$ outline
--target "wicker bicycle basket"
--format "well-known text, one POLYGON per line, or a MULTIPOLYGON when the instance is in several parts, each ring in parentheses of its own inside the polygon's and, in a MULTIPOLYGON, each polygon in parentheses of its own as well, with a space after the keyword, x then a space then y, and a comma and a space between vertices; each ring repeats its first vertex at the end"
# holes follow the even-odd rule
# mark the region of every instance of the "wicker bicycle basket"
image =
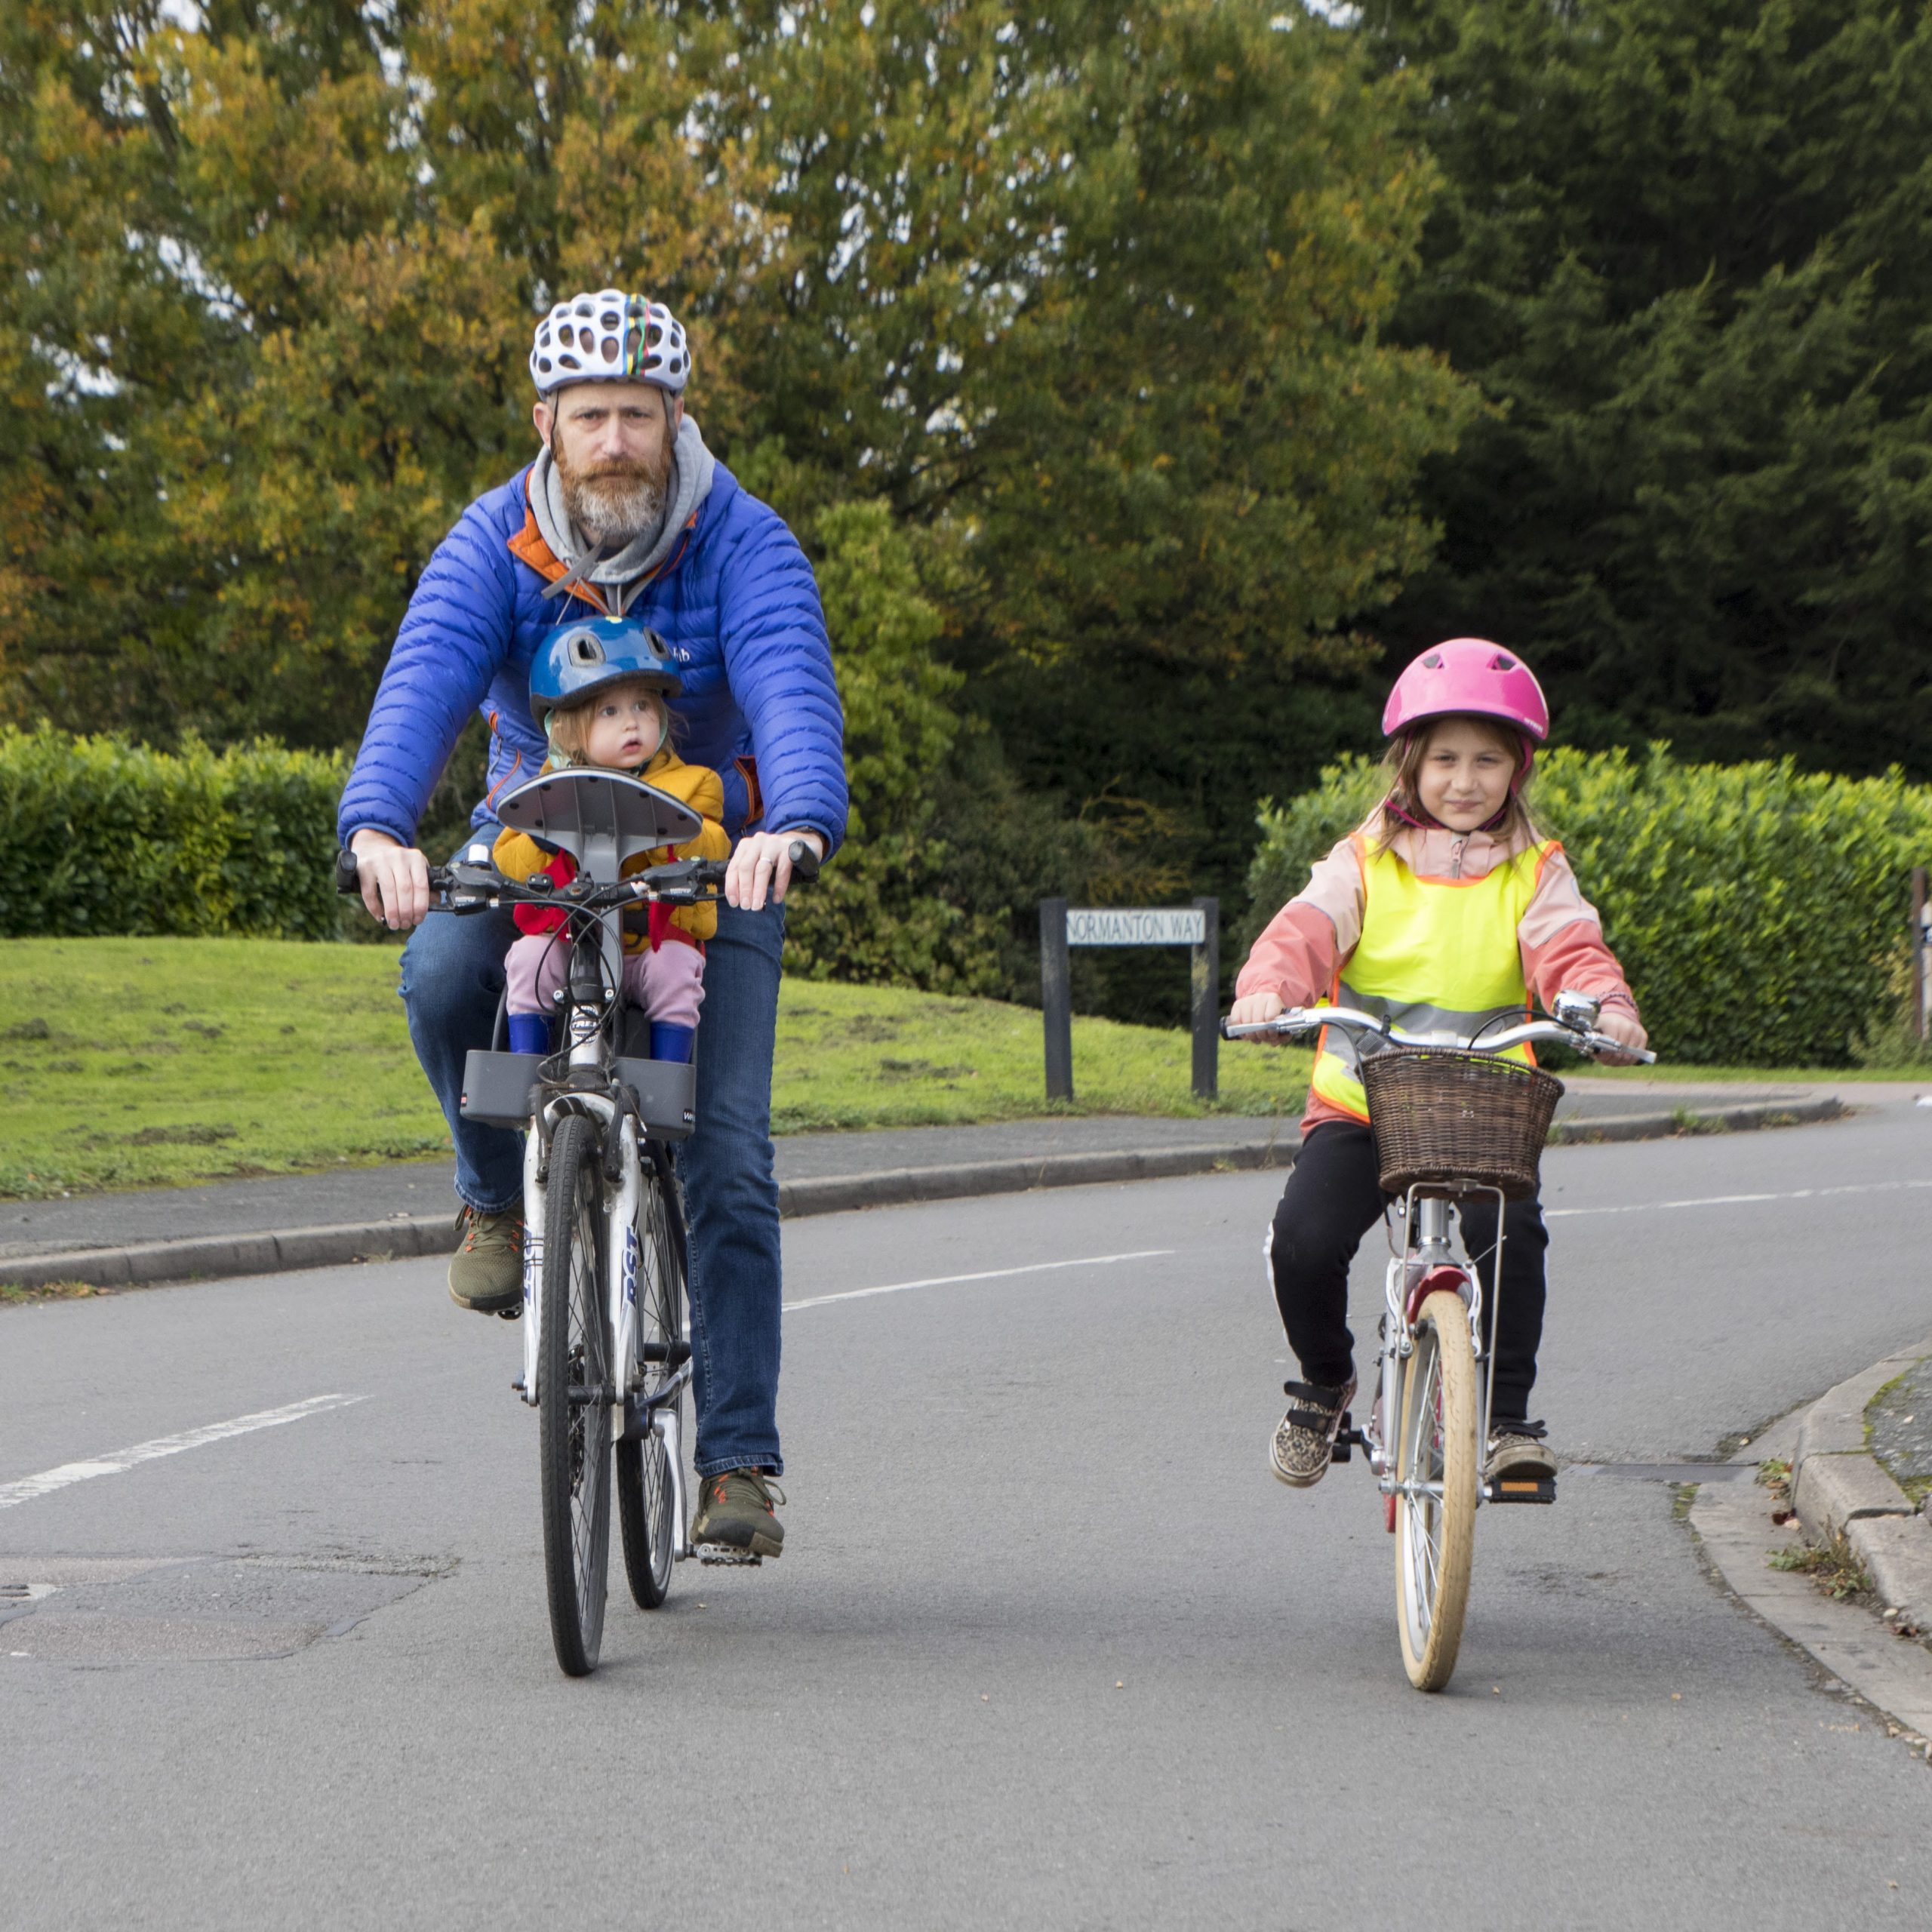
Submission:
POLYGON ((1510 1201, 1528 1198, 1538 1187, 1540 1156, 1564 1084, 1552 1075, 1518 1063, 1468 1051, 1403 1048, 1362 1055, 1361 1071, 1384 1191, 1398 1195, 1416 1186, 1449 1193, 1472 1188, 1497 1189, 1510 1201))

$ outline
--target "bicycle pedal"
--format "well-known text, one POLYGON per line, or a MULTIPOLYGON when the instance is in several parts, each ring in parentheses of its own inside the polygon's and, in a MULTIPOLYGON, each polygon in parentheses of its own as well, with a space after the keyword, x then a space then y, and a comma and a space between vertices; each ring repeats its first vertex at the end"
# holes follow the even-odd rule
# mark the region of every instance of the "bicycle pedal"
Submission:
POLYGON ((763 1559, 761 1556, 731 1546, 712 1543, 700 1543, 694 1552, 700 1561, 706 1565, 725 1567, 761 1567, 763 1559))
POLYGON ((1500 1503, 1554 1504, 1556 1499, 1556 1484, 1554 1478, 1515 1478, 1506 1476, 1484 1482, 1481 1490, 1485 1501, 1500 1503))
POLYGON ((1360 1433, 1352 1428, 1351 1414, 1345 1410, 1341 1416, 1338 1432, 1331 1445, 1331 1463, 1345 1463, 1352 1460, 1352 1447, 1361 1440, 1360 1433))

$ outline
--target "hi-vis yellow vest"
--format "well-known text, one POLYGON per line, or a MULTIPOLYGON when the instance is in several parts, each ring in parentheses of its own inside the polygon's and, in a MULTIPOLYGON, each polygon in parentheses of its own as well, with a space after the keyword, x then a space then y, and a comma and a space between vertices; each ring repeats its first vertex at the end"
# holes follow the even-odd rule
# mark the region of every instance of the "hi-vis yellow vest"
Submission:
MULTIPOLYGON (((1530 1010, 1517 934, 1555 841, 1536 844, 1476 880, 1418 878, 1392 850, 1374 851, 1366 835, 1353 841, 1363 875, 1364 893, 1361 936, 1337 981, 1331 1004, 1362 1009, 1411 1032, 1447 1031, 1466 1038, 1491 1020, 1500 1029, 1530 1010)), ((1324 1029, 1319 1038, 1312 1089, 1322 1100, 1363 1121, 1368 1118, 1355 1040, 1340 1029, 1324 1029)), ((1534 1063, 1529 1048, 1522 1045, 1504 1057, 1534 1063)), ((1371 1051, 1386 1050, 1371 1040, 1371 1051)))

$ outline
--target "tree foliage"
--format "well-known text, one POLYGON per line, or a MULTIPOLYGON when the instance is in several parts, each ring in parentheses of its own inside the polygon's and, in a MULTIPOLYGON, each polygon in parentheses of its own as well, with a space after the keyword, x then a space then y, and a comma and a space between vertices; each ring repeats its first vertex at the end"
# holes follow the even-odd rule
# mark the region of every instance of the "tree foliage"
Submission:
POLYGON ((1932 672, 1925 614, 1932 580, 1932 13, 1887 0, 1373 0, 1363 29, 1391 69, 1429 75, 1415 125, 1446 177, 1395 328, 1403 340, 1435 346, 1481 384, 1494 411, 1426 472, 1426 500, 1444 523, 1442 549, 1385 621, 1392 657, 1459 631, 1509 638, 1552 683, 1560 731, 1586 743, 1639 743, 1657 734, 1705 758, 1783 755, 1847 771, 1932 772, 1932 672))
POLYGON ((1431 177, 1397 126, 1404 82, 1374 80, 1343 35, 1247 0, 1120 0, 1111 8, 878 0, 649 7, 435 0, 377 10, 346 0, 210 5, 198 32, 162 18, 157 1, 26 0, 0 35, 6 186, 0 258, 21 299, 0 328, 11 396, 32 420, 8 478, 38 514, 10 523, 4 642, 16 702, 141 724, 266 723, 345 737, 416 568, 460 503, 525 452, 525 332, 555 290, 611 278, 658 289, 698 323, 700 415, 727 456, 768 448, 801 510, 872 496, 924 531, 954 654, 980 666, 1147 651, 1183 664, 1292 657, 1391 589, 1428 541, 1405 493, 1416 460, 1454 429, 1459 389, 1433 356, 1379 340, 1417 233, 1431 177))

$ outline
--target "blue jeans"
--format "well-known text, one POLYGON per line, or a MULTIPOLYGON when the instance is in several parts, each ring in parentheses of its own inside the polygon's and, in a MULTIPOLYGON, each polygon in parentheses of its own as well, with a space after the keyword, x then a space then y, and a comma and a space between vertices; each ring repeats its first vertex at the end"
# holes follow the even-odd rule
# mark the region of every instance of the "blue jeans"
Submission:
MULTIPOLYGON (((782 907, 751 913, 720 905, 717 935, 706 944, 706 994, 697 1056, 697 1131, 677 1151, 691 1235, 691 1320, 697 1420, 696 1466, 700 1476, 744 1466, 783 1473, 775 1411, 780 1362, 781 1272, 778 1198, 770 1131, 770 1101, 784 922, 782 907)), ((466 1051, 487 1047, 504 980, 503 958, 518 934, 508 911, 460 915, 432 915, 413 935, 402 955, 401 987, 413 1044, 449 1124, 457 1155, 456 1189, 463 1202, 482 1212, 499 1212, 521 1201, 522 1136, 463 1120, 458 1112, 466 1051)))

